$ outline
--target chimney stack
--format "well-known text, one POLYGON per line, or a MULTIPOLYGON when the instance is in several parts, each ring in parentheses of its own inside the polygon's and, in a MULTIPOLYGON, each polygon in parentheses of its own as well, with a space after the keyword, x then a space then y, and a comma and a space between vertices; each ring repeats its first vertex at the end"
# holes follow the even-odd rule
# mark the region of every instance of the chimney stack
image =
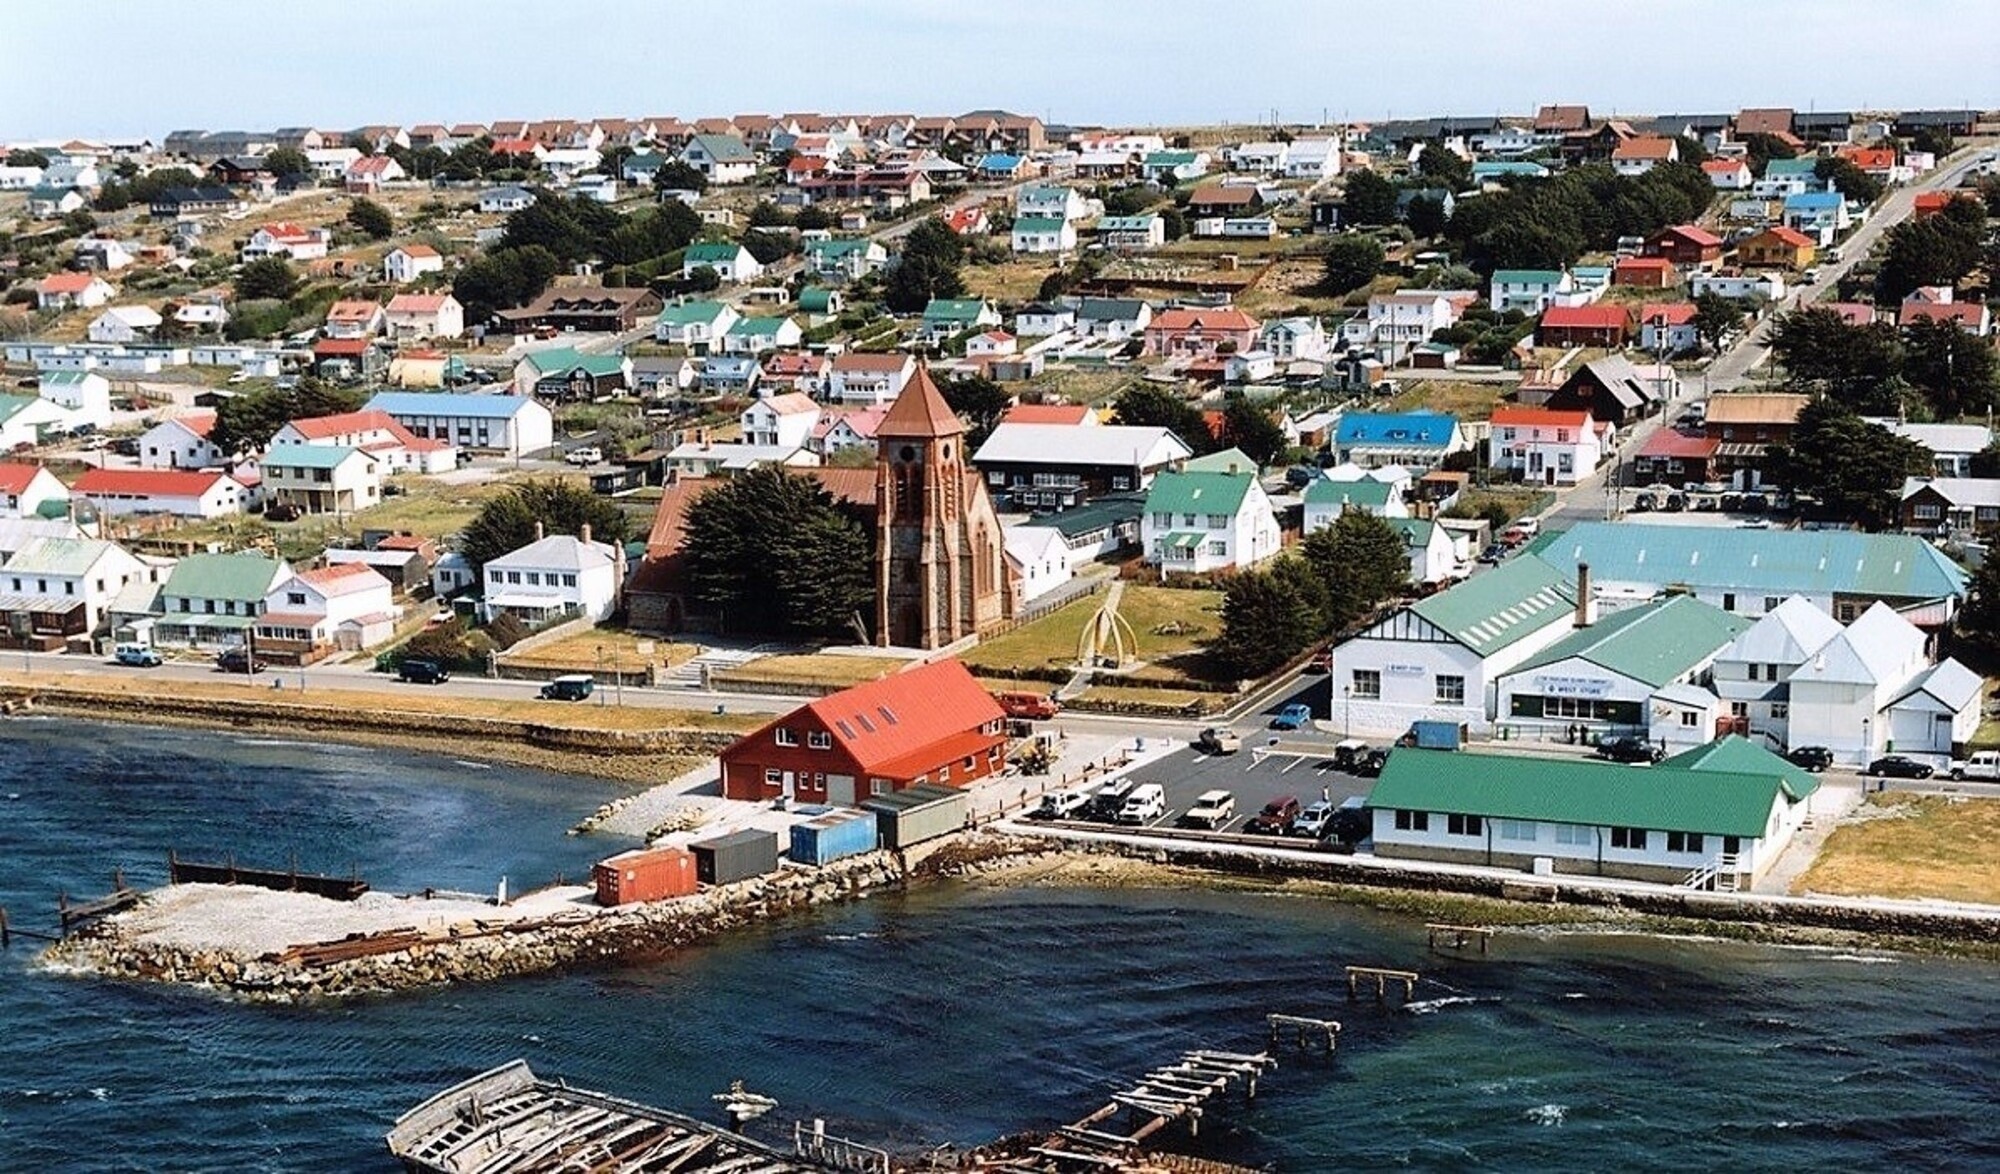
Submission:
POLYGON ((1584 628, 1593 625, 1597 617, 1597 605, 1591 591, 1590 567, 1586 562, 1579 562, 1577 566, 1575 627, 1584 628))
POLYGON ((592 542, 592 532, 590 523, 586 521, 581 524, 579 538, 581 542, 587 545, 592 542))
POLYGON ((537 520, 534 526, 534 532, 535 540, 539 542, 545 538, 545 529, 543 521, 537 520))

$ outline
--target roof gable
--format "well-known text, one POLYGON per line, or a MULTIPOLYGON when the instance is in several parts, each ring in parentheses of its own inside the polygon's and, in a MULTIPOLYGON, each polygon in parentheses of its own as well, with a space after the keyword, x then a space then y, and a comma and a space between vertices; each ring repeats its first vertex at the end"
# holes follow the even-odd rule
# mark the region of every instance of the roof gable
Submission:
POLYGON ((1424 619, 1446 635, 1481 656, 1489 655, 1553 624, 1572 623, 1576 597, 1568 579, 1555 569, 1534 559, 1517 558, 1409 606, 1407 610, 1424 619))

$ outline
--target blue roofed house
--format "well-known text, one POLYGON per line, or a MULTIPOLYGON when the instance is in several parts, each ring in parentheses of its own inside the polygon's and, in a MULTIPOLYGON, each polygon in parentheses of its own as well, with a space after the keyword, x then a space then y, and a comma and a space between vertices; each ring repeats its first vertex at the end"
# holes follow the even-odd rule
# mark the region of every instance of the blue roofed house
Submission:
POLYGON ((1141 522, 1141 539, 1145 560, 1167 572, 1201 573, 1254 566, 1277 554, 1281 545, 1279 524, 1253 467, 1246 466, 1236 471, 1165 471, 1156 475, 1149 489, 1141 522))
POLYGON ((975 165, 974 170, 979 179, 988 181, 1001 182, 1016 180, 1027 171, 1028 163, 1024 156, 995 152, 981 157, 975 165))
POLYGON ((1333 441, 1336 460, 1368 468, 1396 465, 1414 469, 1434 469, 1450 454, 1468 449, 1471 445, 1455 416, 1432 412, 1410 412, 1402 413, 1348 413, 1341 418, 1333 441))
POLYGON ((1831 245, 1838 234, 1850 227, 1851 221, 1846 198, 1837 191, 1808 191, 1785 198, 1783 210, 1783 225, 1809 236, 1821 247, 1831 245))

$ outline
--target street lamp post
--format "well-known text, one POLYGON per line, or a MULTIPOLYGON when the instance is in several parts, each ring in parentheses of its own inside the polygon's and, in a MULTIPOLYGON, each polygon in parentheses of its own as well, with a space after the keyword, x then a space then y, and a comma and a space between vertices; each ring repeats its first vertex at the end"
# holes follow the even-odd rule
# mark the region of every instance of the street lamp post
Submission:
MULTIPOLYGON (((605 646, 599 642, 596 646, 596 657, 599 676, 604 675, 606 659, 605 646)), ((598 691, 598 697, 600 708, 604 703, 604 692, 598 691)))
POLYGON ((1352 685, 1342 687, 1343 697, 1343 740, 1351 737, 1351 707, 1352 685))

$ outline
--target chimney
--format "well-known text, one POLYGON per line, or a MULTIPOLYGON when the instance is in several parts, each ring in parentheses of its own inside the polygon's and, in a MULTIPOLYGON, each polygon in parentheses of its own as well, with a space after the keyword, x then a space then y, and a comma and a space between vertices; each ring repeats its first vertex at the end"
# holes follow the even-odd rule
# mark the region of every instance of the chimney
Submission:
POLYGON ((1577 566, 1575 627, 1584 628, 1593 625, 1597 617, 1597 604, 1591 592, 1590 568, 1587 563, 1579 562, 1577 566))
POLYGON ((543 521, 537 520, 534 526, 534 533, 535 541, 539 542, 545 538, 545 529, 543 521))
POLYGON ((579 538, 581 542, 587 545, 592 541, 592 531, 589 521, 585 521, 581 525, 579 533, 579 538))

